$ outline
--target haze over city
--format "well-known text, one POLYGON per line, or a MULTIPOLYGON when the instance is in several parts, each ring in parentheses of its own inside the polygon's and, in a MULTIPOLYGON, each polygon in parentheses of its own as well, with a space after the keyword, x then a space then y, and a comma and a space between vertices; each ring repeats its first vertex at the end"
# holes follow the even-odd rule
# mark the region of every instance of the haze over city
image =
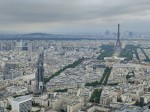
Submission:
POLYGON ((124 31, 129 30, 135 32, 149 32, 150 26, 150 1, 148 0, 93 0, 0 0, 0 32, 7 33, 18 33, 39 32, 57 34, 98 34, 108 29, 113 32, 117 31, 113 28, 116 28, 116 24, 121 23, 122 27, 123 26, 121 30, 124 31))
POLYGON ((0 0, 0 112, 150 112, 150 29, 150 0, 0 0))

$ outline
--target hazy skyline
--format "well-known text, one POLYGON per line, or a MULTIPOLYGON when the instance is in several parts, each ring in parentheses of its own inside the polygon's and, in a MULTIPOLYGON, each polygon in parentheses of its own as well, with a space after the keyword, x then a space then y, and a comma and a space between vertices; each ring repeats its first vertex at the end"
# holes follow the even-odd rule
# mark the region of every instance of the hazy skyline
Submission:
POLYGON ((0 32, 6 31, 21 32, 36 32, 59 33, 84 33, 90 34, 99 33, 107 29, 112 31, 116 31, 118 21, 121 25, 121 31, 130 30, 136 32, 150 32, 150 0, 0 0, 0 32))

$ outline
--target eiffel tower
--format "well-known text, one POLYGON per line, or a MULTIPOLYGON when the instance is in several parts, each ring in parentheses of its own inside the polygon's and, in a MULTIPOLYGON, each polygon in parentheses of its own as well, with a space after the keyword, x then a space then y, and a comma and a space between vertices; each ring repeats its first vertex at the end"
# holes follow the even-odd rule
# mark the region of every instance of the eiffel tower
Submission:
POLYGON ((117 39, 114 49, 114 54, 115 56, 119 56, 120 52, 122 51, 122 47, 120 39, 120 24, 118 24, 118 32, 117 39))

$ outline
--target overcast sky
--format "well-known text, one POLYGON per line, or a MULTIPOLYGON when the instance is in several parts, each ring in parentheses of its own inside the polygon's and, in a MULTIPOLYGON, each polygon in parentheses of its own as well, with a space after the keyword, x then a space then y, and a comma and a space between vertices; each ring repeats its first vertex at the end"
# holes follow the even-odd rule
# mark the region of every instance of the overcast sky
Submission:
POLYGON ((59 33, 86 33, 91 34, 89 33, 96 34, 104 31, 107 29, 111 31, 116 31, 118 21, 121 25, 121 31, 130 30, 136 32, 150 32, 150 0, 0 0, 0 31, 4 31, 25 32, 36 32, 59 33))

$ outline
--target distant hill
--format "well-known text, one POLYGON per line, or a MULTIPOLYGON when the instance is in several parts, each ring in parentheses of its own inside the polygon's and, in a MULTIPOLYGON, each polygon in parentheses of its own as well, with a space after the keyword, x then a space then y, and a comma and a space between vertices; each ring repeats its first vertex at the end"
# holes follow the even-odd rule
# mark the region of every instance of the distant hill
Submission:
MULTIPOLYGON (((19 39, 28 40, 79 40, 86 39, 90 40, 88 39, 93 40, 93 39, 96 40, 94 39, 105 40, 116 40, 116 36, 117 37, 115 34, 111 36, 103 35, 90 35, 74 34, 55 34, 39 33, 29 33, 27 34, 0 34, 0 40, 21 40, 19 39)), ((143 38, 139 37, 131 38, 127 38, 122 36, 121 39, 133 39, 131 40, 136 39, 134 40, 141 39, 150 39, 147 37, 143 38)))
POLYGON ((42 33, 31 33, 27 34, 24 34, 20 37, 25 38, 52 38, 53 37, 52 34, 42 33))
POLYGON ((7 39, 10 40, 8 39, 13 40, 19 39, 30 40, 36 40, 34 39, 40 40, 44 40, 42 39, 47 40, 73 40, 88 39, 96 39, 100 38, 99 39, 101 38, 100 35, 77 35, 77 34, 75 35, 71 34, 73 35, 69 34, 55 34, 39 33, 29 33, 27 34, 0 34, 0 39, 7 40, 7 39))

